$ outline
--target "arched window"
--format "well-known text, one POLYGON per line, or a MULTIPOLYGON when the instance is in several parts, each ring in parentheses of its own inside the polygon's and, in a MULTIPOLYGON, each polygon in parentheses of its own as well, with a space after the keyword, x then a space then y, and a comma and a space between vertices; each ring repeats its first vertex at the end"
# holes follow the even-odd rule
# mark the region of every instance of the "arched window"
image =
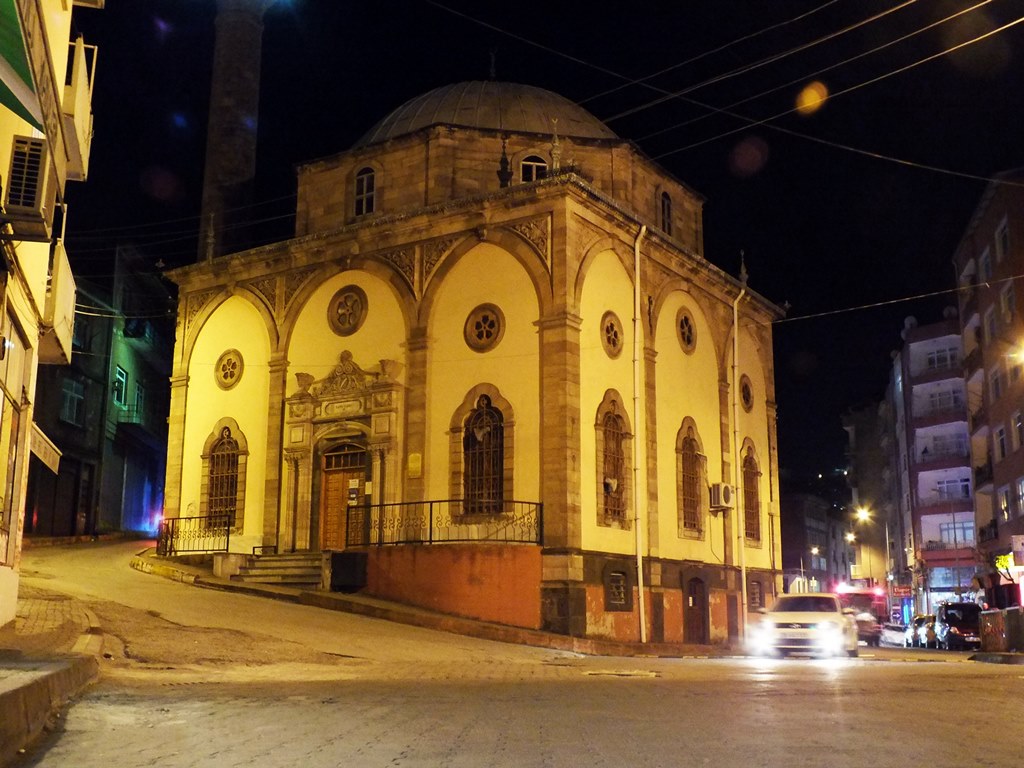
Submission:
POLYGON ((357 172, 355 179, 355 205, 354 210, 356 216, 362 216, 375 212, 375 174, 373 168, 365 167, 357 172))
POLYGON ((504 459, 504 429, 502 413, 492 405, 490 397, 482 395, 478 398, 476 407, 466 420, 463 437, 464 474, 463 479, 464 512, 468 514, 499 513, 503 511, 504 459))
POLYGON ((678 481, 680 532, 691 536, 701 534, 703 529, 703 516, 701 506, 701 491, 703 483, 704 469, 703 457, 693 426, 687 426, 678 447, 678 481))
POLYGON ((227 517, 231 527, 237 527, 239 508, 239 461, 240 453, 238 441, 233 437, 230 427, 224 426, 210 450, 209 457, 207 505, 208 516, 212 518, 227 517))
POLYGON ((521 162, 521 182, 526 183, 536 181, 547 177, 548 173, 548 163, 542 158, 535 155, 531 155, 524 158, 521 162))
POLYGON ((627 529, 630 527, 629 512, 631 463, 630 459, 631 435, 616 393, 609 390, 599 408, 596 423, 596 449, 598 489, 598 525, 627 529))
POLYGON ((746 540, 759 541, 761 537, 760 524, 759 482, 761 474, 754 454, 753 447, 748 446, 747 451, 742 463, 744 506, 745 536, 746 540))
POLYGON ((661 207, 661 229, 667 235, 672 236, 672 201, 670 196, 667 192, 663 192, 660 199, 661 207))

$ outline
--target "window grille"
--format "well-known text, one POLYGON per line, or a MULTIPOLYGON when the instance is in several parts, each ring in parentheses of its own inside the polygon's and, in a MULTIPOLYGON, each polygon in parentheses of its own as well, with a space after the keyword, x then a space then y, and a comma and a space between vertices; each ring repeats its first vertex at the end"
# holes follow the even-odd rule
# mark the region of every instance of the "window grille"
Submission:
POLYGON ((208 510, 209 517, 226 516, 234 528, 238 525, 239 452, 239 443, 233 438, 229 427, 223 427, 220 436, 211 449, 209 463, 208 510))
POLYGON ((697 442, 691 435, 683 439, 680 457, 681 467, 680 498, 684 530, 698 533, 701 529, 701 522, 699 506, 700 494, 700 462, 697 442))
POLYGON ((602 421, 603 443, 602 469, 603 473, 603 508, 605 519, 624 520, 626 516, 624 472, 625 466, 625 455, 624 451, 625 433, 623 418, 614 412, 605 413, 602 421))
POLYGON ((492 403, 488 396, 481 395, 475 408, 466 420, 463 440, 464 462, 464 510, 466 514, 497 513, 503 510, 504 429, 502 413, 492 403))
POLYGON ((760 473, 756 460, 753 455, 752 449, 748 449, 748 453, 743 461, 743 475, 745 539, 759 541, 761 534, 760 527, 759 486, 760 473))

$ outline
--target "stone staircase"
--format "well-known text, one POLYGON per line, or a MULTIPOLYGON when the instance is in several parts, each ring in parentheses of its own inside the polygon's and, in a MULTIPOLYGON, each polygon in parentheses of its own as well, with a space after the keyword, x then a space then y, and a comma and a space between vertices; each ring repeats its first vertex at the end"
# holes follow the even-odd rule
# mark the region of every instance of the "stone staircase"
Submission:
POLYGON ((299 552, 280 554, 251 556, 237 574, 229 577, 233 581, 315 589, 320 588, 322 577, 321 554, 317 552, 299 552))

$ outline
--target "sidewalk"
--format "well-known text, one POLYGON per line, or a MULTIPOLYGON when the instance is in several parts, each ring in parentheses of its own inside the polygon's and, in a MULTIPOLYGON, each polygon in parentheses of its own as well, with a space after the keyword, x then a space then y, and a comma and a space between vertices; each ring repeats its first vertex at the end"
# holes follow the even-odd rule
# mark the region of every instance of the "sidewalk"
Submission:
POLYGON ((98 675, 98 657, 102 651, 102 635, 95 616, 72 598, 31 588, 23 584, 20 589, 15 621, 0 630, 0 766, 8 764, 22 748, 43 731, 56 712, 98 675))

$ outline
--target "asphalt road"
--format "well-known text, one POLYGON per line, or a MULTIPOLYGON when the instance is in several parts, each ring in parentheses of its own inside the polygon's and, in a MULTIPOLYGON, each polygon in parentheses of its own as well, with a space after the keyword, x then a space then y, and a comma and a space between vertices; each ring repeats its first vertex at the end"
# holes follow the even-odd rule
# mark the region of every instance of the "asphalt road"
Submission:
POLYGON ((577 766, 766 766, 1011 766, 1019 763, 1024 667, 971 663, 963 653, 862 648, 859 660, 597 658, 478 640, 258 598, 197 588, 129 570, 127 560, 139 545, 121 544, 27 551, 23 578, 34 586, 77 596, 96 612, 108 634, 101 681, 69 708, 56 731, 17 764, 50 768, 223 766, 382 767, 577 766))

